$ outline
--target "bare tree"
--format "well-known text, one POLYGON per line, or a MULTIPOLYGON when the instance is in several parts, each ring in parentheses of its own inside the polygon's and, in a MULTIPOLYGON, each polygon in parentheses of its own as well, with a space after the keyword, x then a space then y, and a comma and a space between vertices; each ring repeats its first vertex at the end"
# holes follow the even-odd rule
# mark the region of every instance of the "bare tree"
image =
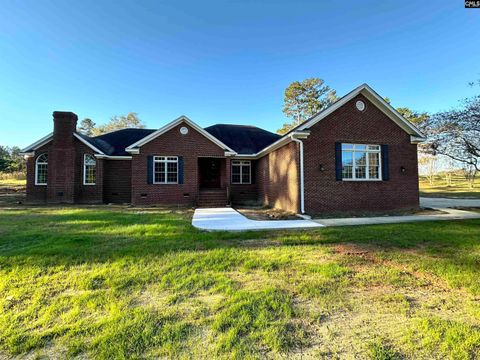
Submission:
POLYGON ((430 152, 433 154, 442 154, 454 160, 462 163, 466 166, 470 166, 475 168, 477 172, 480 171, 480 95, 464 100, 460 108, 444 112, 438 113, 432 116, 429 131, 429 140, 430 152))
POLYGON ((420 154, 419 159, 419 164, 428 181, 430 186, 434 185, 434 180, 438 173, 437 160, 437 156, 430 154, 420 154))

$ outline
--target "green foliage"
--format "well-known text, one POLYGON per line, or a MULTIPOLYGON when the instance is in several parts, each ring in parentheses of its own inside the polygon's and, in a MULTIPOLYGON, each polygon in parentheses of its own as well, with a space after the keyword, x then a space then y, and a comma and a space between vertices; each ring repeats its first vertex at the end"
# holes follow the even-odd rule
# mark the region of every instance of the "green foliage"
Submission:
POLYGON ((77 130, 85 135, 90 136, 92 136, 94 130, 96 125, 94 121, 89 118, 84 118, 80 123, 80 125, 77 130))
POLYGON ((141 121, 136 113, 131 112, 126 115, 117 116, 113 116, 108 123, 102 125, 96 126, 91 129, 91 135, 96 136, 117 130, 128 128, 145 128, 145 124, 141 121))
POLYGON ((317 78, 309 78, 302 81, 296 81, 291 83, 285 90, 283 111, 285 115, 293 120, 291 123, 285 123, 282 128, 277 131, 279 134, 283 134, 289 131, 290 129, 316 114, 337 100, 336 91, 324 84, 324 80, 317 78))
POLYGON ((413 124, 422 127, 424 127, 427 123, 430 117, 430 115, 426 112, 417 112, 410 109, 406 107, 401 107, 396 109, 404 118, 413 124))
POLYGON ((26 163, 22 155, 20 155, 21 150, 18 146, 9 147, 0 145, 0 172, 8 173, 21 172, 25 172, 26 168, 26 163))
POLYGON ((126 115, 113 116, 108 123, 102 125, 98 125, 92 120, 88 118, 83 119, 80 124, 77 130, 82 133, 88 136, 98 136, 110 132, 127 128, 145 128, 145 124, 140 119, 137 113, 131 112, 126 115))

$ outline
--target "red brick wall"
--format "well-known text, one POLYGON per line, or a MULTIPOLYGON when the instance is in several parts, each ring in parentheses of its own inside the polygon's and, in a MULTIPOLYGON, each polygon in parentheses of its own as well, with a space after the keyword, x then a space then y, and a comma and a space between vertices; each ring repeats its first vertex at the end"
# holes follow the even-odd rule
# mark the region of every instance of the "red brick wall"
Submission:
POLYGON ((103 187, 104 179, 103 181, 104 169, 104 160, 100 159, 96 159, 96 181, 95 185, 83 185, 84 169, 84 155, 89 154, 94 155, 94 151, 77 139, 75 139, 75 166, 74 170, 75 174, 75 202, 80 203, 103 203, 103 187))
POLYGON ((290 143, 272 152, 258 160, 256 174, 259 198, 260 202, 271 207, 284 209, 288 211, 299 212, 299 161, 298 144, 294 143, 290 143))
MULTIPOLYGON (((140 154, 132 155, 132 204, 178 204, 182 205, 195 204, 198 194, 198 157, 224 157, 224 150, 215 144, 185 123, 179 125, 146 144, 140 148, 140 154), (147 155, 183 156, 184 160, 184 184, 147 184, 147 155), (188 135, 180 135, 179 128, 185 125, 189 130, 188 135), (189 193, 188 197, 183 195, 189 193)), ((222 181, 227 186, 226 176, 228 176, 228 170, 226 165, 222 181)))
POLYGON ((29 157, 26 164, 27 168, 26 187, 27 198, 27 202, 35 203, 42 202, 46 202, 47 198, 47 186, 43 185, 35 185, 35 168, 36 160, 41 154, 45 153, 49 153, 50 149, 52 145, 52 142, 50 142, 35 151, 35 157, 29 157))
POLYGON ((131 160, 104 160, 104 185, 103 194, 105 203, 131 203, 131 160))
POLYGON ((83 154, 95 154, 92 150, 77 139, 73 140, 73 149, 64 149, 56 150, 54 147, 54 142, 50 142, 39 149, 35 150, 35 156, 27 160, 27 202, 66 202, 89 203, 101 203, 103 200, 103 160, 97 158, 97 174, 96 185, 83 185, 83 154), (49 154, 48 165, 48 176, 47 185, 35 185, 35 164, 37 157, 46 152, 49 154), (66 157, 70 158, 73 153, 73 162, 68 161, 64 161, 66 157), (71 184, 65 186, 64 181, 70 181, 71 178, 71 184), (57 192, 64 192, 64 196, 59 196, 57 192))
POLYGON ((318 214, 327 212, 380 211, 418 207, 418 182, 417 149, 416 145, 410 143, 410 136, 363 96, 360 95, 319 122, 310 129, 311 133, 308 139, 304 140, 305 178, 305 211, 310 214, 318 214), (378 144, 387 144, 389 149, 389 157, 390 181, 336 181, 335 170, 335 142, 378 144), (360 112, 356 109, 355 103, 359 98, 366 103, 366 111, 360 112), (406 168, 405 174, 399 170, 402 166, 406 168), (320 171, 320 164, 324 167, 325 171, 320 171))
POLYGON ((252 159, 251 164, 251 184, 232 184, 229 176, 229 180, 231 184, 231 200, 233 205, 252 205, 259 204, 258 192, 257 179, 256 181, 257 161, 252 159))

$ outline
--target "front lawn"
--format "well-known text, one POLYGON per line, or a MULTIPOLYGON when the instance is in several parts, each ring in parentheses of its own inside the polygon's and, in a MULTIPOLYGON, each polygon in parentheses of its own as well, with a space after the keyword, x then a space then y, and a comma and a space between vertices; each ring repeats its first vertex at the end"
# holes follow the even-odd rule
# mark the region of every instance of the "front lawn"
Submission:
POLYGON ((18 356, 65 358, 75 357, 109 359, 132 358, 309 358, 437 358, 472 359, 480 356, 480 220, 334 228, 291 232, 209 233, 199 232, 190 226, 191 211, 110 207, 28 207, 0 208, 0 357, 18 356))

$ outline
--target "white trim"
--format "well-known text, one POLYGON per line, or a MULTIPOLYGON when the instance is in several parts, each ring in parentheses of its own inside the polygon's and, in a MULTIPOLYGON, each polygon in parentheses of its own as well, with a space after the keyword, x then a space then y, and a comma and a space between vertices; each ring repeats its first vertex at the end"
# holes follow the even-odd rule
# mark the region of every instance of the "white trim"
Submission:
POLYGON ((24 152, 22 153, 21 151, 20 155, 23 155, 24 159, 26 160, 31 157, 34 157, 35 155, 35 151, 30 151, 32 152, 24 152))
POLYGON ((152 171, 152 184, 171 185, 179 184, 178 179, 179 181, 179 157, 177 156, 163 155, 153 155, 152 162, 153 162, 152 171), (165 165, 164 176, 165 174, 165 181, 163 182, 156 182, 155 179, 155 163, 164 163, 165 165), (176 182, 168 182, 168 165, 169 161, 171 163, 176 163, 177 165, 177 178, 176 182), (155 158, 158 158, 161 157, 165 158, 165 160, 155 160, 155 158), (168 160, 168 158, 175 158, 175 160, 168 160))
POLYGON ((42 146, 46 144, 53 139, 53 132, 45 136, 39 140, 21 150, 20 154, 23 155, 29 155, 35 152, 30 152, 27 150, 35 150, 42 146))
POLYGON ((341 143, 342 165, 343 169, 343 152, 352 152, 352 178, 344 178, 342 170, 342 181, 383 181, 382 166, 382 149, 381 145, 377 144, 371 144, 349 143, 341 143), (367 154, 366 161, 365 170, 366 178, 356 178, 355 169, 356 171, 355 154, 357 152, 364 152, 367 154), (378 164, 379 178, 370 178, 369 171, 369 162, 368 155, 369 153, 378 154, 378 164), (366 146, 365 150, 356 150, 355 147, 357 145, 362 146, 366 146), (367 146, 378 146, 378 150, 369 150, 367 146), (343 149, 343 145, 352 145, 352 149, 343 149))
POLYGON ((408 121, 380 96, 367 84, 363 84, 358 87, 318 114, 297 128, 297 130, 305 130, 310 128, 315 124, 348 102, 361 93, 363 95, 387 115, 392 120, 404 130, 411 135, 422 138, 425 138, 421 131, 408 121))
POLYGON ((231 184, 234 185, 251 185, 252 183, 252 164, 251 160, 248 160, 236 159, 231 161, 231 167, 230 171, 231 175, 231 184), (248 162, 249 172, 249 181, 247 182, 243 182, 243 167, 248 165, 242 163, 238 164, 234 164, 235 161, 244 162, 248 162), (233 182, 233 174, 232 167, 234 166, 240 166, 240 182, 233 182))
POLYGON ((299 132, 295 131, 282 137, 270 145, 255 154, 249 155, 238 154, 239 157, 248 156, 250 156, 256 159, 261 157, 287 144, 292 141, 293 138, 304 139, 308 137, 310 133, 309 131, 305 131, 299 132))
POLYGON ((35 185, 38 186, 47 186, 48 180, 48 153, 46 152, 39 154, 38 156, 35 160, 35 185), (39 183, 38 180, 38 159, 45 154, 47 155, 47 163, 43 162, 40 164, 46 164, 47 166, 47 182, 43 183, 39 183))
POLYGON ((299 144, 300 152, 300 210, 301 214, 305 214, 304 199, 304 156, 303 145, 303 141, 299 139, 292 136, 292 140, 298 143, 299 144))
POLYGON ((131 160, 132 158, 132 156, 113 156, 107 155, 95 154, 94 156, 99 159, 116 160, 131 160))
POLYGON ((97 161, 95 160, 95 156, 91 154, 84 154, 83 159, 83 185, 86 186, 92 186, 96 185, 97 167, 97 161), (87 183, 86 180, 86 161, 85 161, 87 156, 94 158, 95 162, 95 182, 93 183, 87 183))
POLYGON ((139 150, 138 148, 151 141, 161 135, 170 130, 181 123, 184 122, 214 143, 223 149, 236 155, 236 152, 199 126, 187 117, 183 115, 178 118, 152 133, 136 142, 128 146, 124 151, 134 154, 138 154, 139 150))
POLYGON ((75 138, 76 138, 91 149, 97 152, 102 155, 107 155, 93 145, 91 144, 80 136, 80 135, 74 132, 73 134, 75 138))
POLYGON ((410 140, 411 144, 416 144, 426 141, 427 138, 426 137, 422 137, 410 136, 410 140))

